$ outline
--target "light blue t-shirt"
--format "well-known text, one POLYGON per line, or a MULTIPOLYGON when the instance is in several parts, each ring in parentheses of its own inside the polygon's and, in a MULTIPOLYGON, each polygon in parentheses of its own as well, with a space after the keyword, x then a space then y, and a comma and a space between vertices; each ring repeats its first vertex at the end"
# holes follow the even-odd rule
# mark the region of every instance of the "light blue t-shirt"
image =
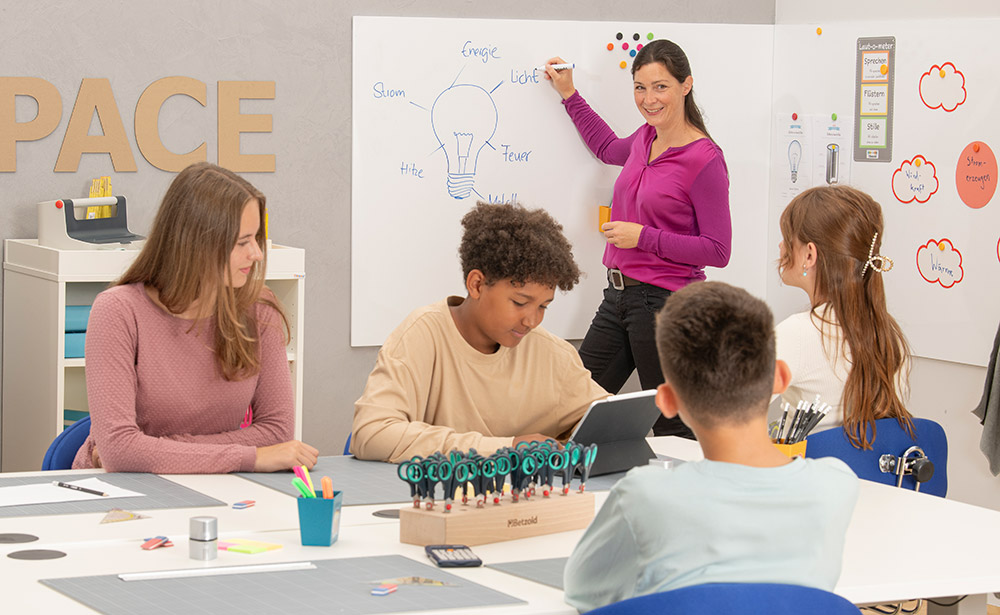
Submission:
POLYGON ((799 459, 780 467, 763 468, 706 460, 687 463, 670 470, 652 466, 635 468, 618 482, 570 557, 565 570, 564 584, 567 603, 583 611, 636 596, 707 583, 783 583, 833 590, 840 574, 845 533, 857 498, 858 479, 846 464, 835 458, 799 459))

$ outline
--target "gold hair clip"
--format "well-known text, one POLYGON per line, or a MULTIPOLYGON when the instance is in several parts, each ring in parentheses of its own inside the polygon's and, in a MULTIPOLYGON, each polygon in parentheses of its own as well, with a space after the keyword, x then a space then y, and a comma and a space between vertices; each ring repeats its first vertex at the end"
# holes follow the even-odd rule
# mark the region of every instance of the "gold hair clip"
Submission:
POLYGON ((869 267, 880 273, 884 273, 890 271, 893 267, 894 263, 891 258, 877 254, 873 254, 878 235, 877 231, 873 237, 869 251, 867 260, 862 270, 861 277, 863 277, 869 267))

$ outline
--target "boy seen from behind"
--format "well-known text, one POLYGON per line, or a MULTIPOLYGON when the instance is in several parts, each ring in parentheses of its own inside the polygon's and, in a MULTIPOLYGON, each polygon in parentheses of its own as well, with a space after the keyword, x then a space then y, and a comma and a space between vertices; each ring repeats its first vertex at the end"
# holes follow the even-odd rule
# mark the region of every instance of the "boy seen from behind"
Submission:
POLYGON ((833 590, 839 576, 846 530, 857 498, 858 478, 838 459, 790 459, 773 446, 767 434, 767 407, 772 393, 781 393, 791 378, 786 364, 776 360, 773 316, 766 304, 742 290, 720 282, 695 283, 675 293, 658 314, 656 332, 658 350, 666 382, 657 389, 656 404, 667 418, 679 416, 695 433, 706 458, 668 470, 651 466, 632 469, 614 488, 571 556, 565 570, 566 602, 583 611, 637 596, 708 583, 783 583, 833 590))

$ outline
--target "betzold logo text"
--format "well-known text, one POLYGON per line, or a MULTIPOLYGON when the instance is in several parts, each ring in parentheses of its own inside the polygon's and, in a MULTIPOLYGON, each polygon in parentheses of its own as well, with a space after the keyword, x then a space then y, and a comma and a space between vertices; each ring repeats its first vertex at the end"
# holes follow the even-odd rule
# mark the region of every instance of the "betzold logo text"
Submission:
POLYGON ((528 525, 533 525, 538 523, 537 516, 527 517, 529 518, 518 519, 516 518, 512 519, 508 519, 507 524, 508 528, 525 526, 528 525))

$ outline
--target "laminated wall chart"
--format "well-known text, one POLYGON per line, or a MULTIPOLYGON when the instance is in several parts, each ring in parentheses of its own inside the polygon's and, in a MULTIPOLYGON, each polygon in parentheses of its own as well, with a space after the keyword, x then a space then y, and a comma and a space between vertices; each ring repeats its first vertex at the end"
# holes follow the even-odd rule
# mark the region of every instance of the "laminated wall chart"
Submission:
MULTIPOLYGON (((822 24, 821 34, 815 25, 775 26, 774 119, 771 160, 770 243, 776 246, 780 236, 776 222, 787 201, 804 187, 827 183, 812 164, 813 176, 794 184, 789 180, 788 145, 792 138, 787 120, 791 115, 862 116, 848 138, 841 161, 853 157, 847 182, 869 193, 882 205, 886 227, 882 253, 895 261, 894 269, 884 275, 890 310, 901 324, 915 355, 976 365, 986 365, 1000 314, 1000 203, 995 197, 997 174, 996 149, 1000 143, 1000 124, 996 120, 1000 86, 994 74, 1000 53, 988 45, 1000 25, 997 19, 822 24), (877 134, 885 125, 892 133, 884 136, 877 134)), ((788 292, 769 280, 768 299, 781 315, 803 307, 802 292, 788 292)), ((803 146, 803 156, 817 150, 803 146)))
POLYGON ((607 283, 601 259, 605 243, 598 229, 598 207, 609 203, 619 168, 602 164, 585 146, 539 67, 556 55, 576 64, 574 79, 580 93, 622 138, 631 134, 644 122, 634 104, 630 67, 634 51, 653 37, 674 40, 686 51, 692 65, 696 100, 704 111, 709 132, 723 150, 728 165, 734 236, 732 257, 728 268, 707 270, 708 277, 734 282, 763 297, 769 269, 765 266, 769 131, 773 26, 370 17, 355 17, 353 48, 352 223, 352 346, 378 345, 413 309, 465 291, 457 251, 461 235, 460 218, 479 200, 496 203, 513 201, 528 207, 545 207, 563 226, 586 277, 568 294, 557 293, 543 326, 563 338, 582 339, 607 283))

